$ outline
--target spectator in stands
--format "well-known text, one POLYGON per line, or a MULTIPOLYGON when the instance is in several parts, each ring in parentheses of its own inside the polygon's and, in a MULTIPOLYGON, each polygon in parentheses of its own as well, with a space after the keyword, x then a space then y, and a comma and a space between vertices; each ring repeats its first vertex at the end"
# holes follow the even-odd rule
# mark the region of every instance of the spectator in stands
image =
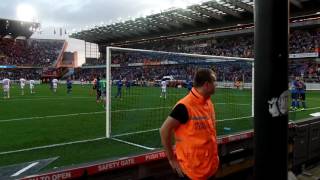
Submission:
POLYGON ((18 69, 0 69, 0 79, 2 79, 6 77, 12 80, 18 80, 22 77, 24 77, 26 79, 33 79, 37 80, 41 79, 41 69, 25 68, 20 68, 18 69))
POLYGON ((53 64, 57 59, 59 55, 62 50, 64 42, 63 40, 42 40, 34 39, 22 40, 16 39, 16 40, 8 38, 0 38, 0 65, 13 65, 24 66, 43 67, 47 67, 53 64))
POLYGON ((160 130, 162 144, 163 144, 167 157, 172 168, 177 172, 180 177, 186 177, 186 179, 209 179, 213 177, 218 168, 219 162, 215 124, 215 114, 214 107, 211 101, 211 95, 215 93, 216 78, 212 70, 208 69, 199 69, 196 74, 194 80, 194 86, 188 95, 179 101, 174 108, 163 124, 160 130), (176 149, 176 155, 173 153, 171 140, 172 140, 173 131, 175 135, 176 149))

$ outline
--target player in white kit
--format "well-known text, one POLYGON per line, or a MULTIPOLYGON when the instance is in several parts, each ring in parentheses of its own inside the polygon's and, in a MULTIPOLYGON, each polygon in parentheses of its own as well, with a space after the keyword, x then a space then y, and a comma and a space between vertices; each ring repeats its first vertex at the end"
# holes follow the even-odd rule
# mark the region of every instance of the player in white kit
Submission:
POLYGON ((21 95, 24 95, 24 88, 26 83, 26 79, 22 78, 20 78, 20 80, 18 81, 20 81, 21 95))
POLYGON ((166 90, 167 86, 167 82, 164 80, 162 80, 161 83, 161 93, 160 98, 163 97, 166 99, 167 94, 166 90))
POLYGON ((10 98, 10 79, 6 78, 2 80, 3 86, 4 98, 7 99, 5 98, 10 98))
POLYGON ((81 87, 85 87, 84 86, 85 81, 84 78, 81 78, 80 83, 81 83, 81 87))
POLYGON ((33 80, 29 80, 30 93, 32 94, 36 92, 34 92, 34 87, 35 81, 33 80))
POLYGON ((58 81, 56 78, 52 80, 53 90, 54 93, 58 92, 57 91, 58 81))

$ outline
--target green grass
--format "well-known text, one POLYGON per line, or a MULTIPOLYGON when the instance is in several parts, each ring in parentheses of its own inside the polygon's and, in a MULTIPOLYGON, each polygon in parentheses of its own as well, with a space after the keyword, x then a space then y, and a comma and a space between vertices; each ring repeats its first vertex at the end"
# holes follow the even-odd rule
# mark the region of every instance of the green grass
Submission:
MULTIPOLYGON (((90 162, 104 159, 115 158, 149 151, 145 149, 133 146, 110 139, 103 139, 87 142, 71 144, 28 151, 29 148, 100 138, 105 136, 105 111, 102 105, 96 103, 94 95, 90 95, 90 86, 81 87, 74 84, 72 95, 66 95, 66 86, 60 85, 57 94, 50 91, 48 85, 37 85, 35 95, 28 92, 22 97, 18 86, 13 86, 10 99, 0 99, 0 166, 59 156, 58 160, 51 164, 46 169, 90 162), (5 152, 13 153, 2 154, 5 152)), ((116 88, 112 89, 112 104, 111 109, 112 135, 118 139, 152 148, 161 148, 160 139, 158 129, 170 112, 175 103, 187 93, 186 89, 168 88, 168 99, 160 98, 160 89, 148 87, 133 87, 129 90, 123 89, 123 95, 121 99, 115 98, 116 88)), ((253 125, 251 114, 251 92, 248 90, 218 89, 212 99, 215 105, 218 135, 222 135, 252 129, 253 125), (232 129, 229 131, 224 131, 225 126, 232 129)), ((309 117, 310 113, 319 111, 320 92, 310 90, 307 95, 307 108, 315 108, 304 111, 290 112, 289 120, 297 120, 309 117)))

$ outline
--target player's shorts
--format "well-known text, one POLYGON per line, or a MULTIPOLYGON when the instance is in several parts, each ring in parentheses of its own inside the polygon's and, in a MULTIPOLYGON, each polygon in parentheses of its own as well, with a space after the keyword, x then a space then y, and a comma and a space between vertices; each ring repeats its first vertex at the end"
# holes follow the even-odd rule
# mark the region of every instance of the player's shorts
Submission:
POLYGON ((98 90, 97 91, 96 99, 99 100, 101 96, 101 92, 102 91, 98 90))
POLYGON ((166 93, 166 88, 161 88, 161 92, 164 93, 166 93))
POLYGON ((24 89, 25 85, 23 84, 20 85, 21 89, 24 89))
POLYGON ((34 85, 30 85, 30 89, 33 89, 34 87, 34 85))
POLYGON ((291 98, 293 99, 297 99, 298 98, 298 94, 296 93, 291 93, 291 98))
POLYGON ((304 101, 305 101, 305 93, 300 93, 300 99, 304 101))
POLYGON ((9 92, 10 88, 9 85, 4 85, 3 88, 4 93, 5 92, 9 92))
POLYGON ((56 89, 57 89, 57 84, 53 84, 53 88, 56 89))

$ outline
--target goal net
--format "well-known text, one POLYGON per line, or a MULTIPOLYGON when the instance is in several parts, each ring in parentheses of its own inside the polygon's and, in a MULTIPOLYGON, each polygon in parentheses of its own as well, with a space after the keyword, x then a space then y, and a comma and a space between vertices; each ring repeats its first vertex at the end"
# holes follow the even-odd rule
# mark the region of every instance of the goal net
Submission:
POLYGON ((107 47, 107 84, 106 97, 107 101, 106 106, 106 136, 112 139, 144 148, 151 149, 161 147, 159 133, 159 129, 164 121, 170 113, 176 102, 187 94, 192 86, 193 77, 198 68, 210 68, 216 73, 217 79, 217 88, 216 93, 212 96, 212 100, 215 106, 218 135, 222 135, 247 130, 252 128, 253 105, 253 85, 253 63, 252 59, 244 58, 215 56, 194 54, 178 53, 158 51, 135 49, 111 47, 107 47))

